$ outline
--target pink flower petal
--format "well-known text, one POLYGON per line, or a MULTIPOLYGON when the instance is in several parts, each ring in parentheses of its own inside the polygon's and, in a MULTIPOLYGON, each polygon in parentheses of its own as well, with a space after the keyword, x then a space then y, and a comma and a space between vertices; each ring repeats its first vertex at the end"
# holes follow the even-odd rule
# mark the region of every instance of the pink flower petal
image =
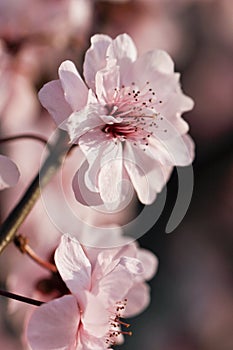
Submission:
POLYGON ((79 145, 81 150, 85 155, 88 161, 89 167, 85 175, 85 181, 86 185, 90 190, 95 192, 99 191, 98 186, 99 186, 98 181, 98 175, 102 167, 102 165, 106 163, 111 156, 113 151, 116 147, 114 143, 109 141, 105 133, 98 129, 87 133, 81 136, 79 140, 79 145))
POLYGON ((59 75, 64 92, 65 98, 70 105, 73 111, 76 111, 83 108, 86 104, 88 95, 88 89, 87 87, 80 76, 73 62, 67 60, 62 63, 59 68, 59 75))
POLYGON ((164 139, 162 137, 160 140, 160 135, 156 135, 156 137, 151 136, 148 145, 145 151, 146 155, 145 156, 145 163, 146 161, 146 156, 150 157, 153 160, 154 159, 164 165, 171 166, 184 166, 189 164, 192 162, 194 155, 194 144, 191 138, 185 135, 181 135, 171 124, 167 126, 166 133, 172 137, 164 139))
POLYGON ((150 280, 155 274, 158 268, 158 260, 156 256, 151 252, 149 250, 140 248, 137 253, 137 258, 142 262, 143 268, 143 279, 148 280, 150 280))
MULTIPOLYGON (((140 168, 136 167, 131 163, 127 162, 127 164, 125 161, 125 166, 136 192, 138 197, 141 202, 141 203, 146 204, 148 205, 153 203, 155 199, 157 194, 154 190, 152 186, 150 184, 150 179, 148 173, 145 177, 145 174, 140 168)), ((157 176, 157 181, 161 182, 161 177, 159 180, 157 176)))
POLYGON ((132 39, 128 34, 124 33, 119 35, 114 39, 112 41, 107 50, 107 56, 108 56, 117 60, 117 64, 121 66, 122 62, 123 64, 125 60, 132 62, 131 63, 135 61, 137 58, 137 50, 135 45, 132 39))
POLYGON ((150 70, 151 74, 155 71, 162 73, 166 75, 172 75, 174 72, 174 63, 170 56, 164 51, 162 50, 151 50, 140 56, 139 57, 135 63, 135 68, 137 67, 138 68, 143 66, 143 63, 146 69, 146 74, 148 74, 150 70))
POLYGON ((76 350, 76 336, 80 320, 80 314, 76 299, 69 294, 58 299, 56 299, 42 305, 35 310, 28 324, 27 335, 29 342, 33 350, 76 350))
POLYGON ((117 249, 106 249, 102 251, 98 251, 97 260, 97 261, 94 267, 92 276, 93 280, 99 280, 103 276, 107 275, 112 272, 119 262, 120 258, 121 257, 115 258, 116 254, 119 250, 119 248, 115 248, 117 249))
POLYGON ((179 86, 176 90, 170 94, 168 98, 165 99, 162 103, 157 106, 157 109, 160 114, 156 120, 157 126, 157 136, 162 139, 167 139, 176 136, 178 133, 182 135, 188 132, 189 127, 186 121, 181 117, 181 113, 191 110, 193 108, 194 104, 193 100, 181 92, 179 86), (166 130, 166 132, 163 131, 166 130))
POLYGON ((146 156, 150 157, 152 162, 155 160, 163 165, 172 166, 175 164, 173 153, 170 152, 170 149, 167 148, 167 139, 165 143, 161 140, 154 138, 156 137, 151 137, 148 143, 148 146, 145 152, 146 156))
POLYGON ((125 296, 129 290, 133 285, 134 281, 134 277, 127 270, 124 265, 118 264, 110 273, 105 276, 101 277, 98 283, 93 284, 91 292, 99 298, 105 306, 107 308, 113 308, 117 300, 124 300, 125 296), (122 281, 122 283, 119 282, 122 281))
MULTIPOLYGON (((178 86, 175 91, 174 91, 169 95, 169 99, 163 101, 163 103, 157 106, 157 110, 159 111, 161 115, 165 115, 167 119, 174 123, 174 119, 181 115, 182 112, 185 112, 191 110, 194 106, 194 101, 189 97, 183 94, 179 86, 178 86)), ((179 118, 180 122, 185 122, 183 119, 179 118)), ((187 129, 184 131, 186 132, 189 130, 187 129)))
POLYGON ((98 111, 90 106, 88 106, 84 108, 77 112, 72 113, 68 119, 66 124, 69 134, 71 143, 78 142, 78 138, 88 132, 88 131, 100 126, 104 125, 104 124, 103 120, 99 117, 98 111))
POLYGON ((88 332, 87 332, 84 330, 79 334, 77 348, 74 350, 102 350, 107 349, 105 339, 104 337, 100 338, 93 336, 88 332))
POLYGON ((124 150, 124 164, 131 180, 136 191, 140 201, 145 204, 151 204, 154 200, 156 196, 156 193, 160 192, 166 182, 167 177, 170 173, 170 168, 163 168, 162 164, 159 163, 155 160, 152 161, 143 151, 138 148, 134 149, 129 143, 126 143, 124 150))
POLYGON ((97 297, 86 291, 85 296, 85 306, 82 317, 82 321, 84 329, 90 334, 97 337, 102 337, 108 332, 109 326, 109 315, 105 306, 97 297))
POLYGON ((125 256, 122 256, 120 259, 119 263, 126 268, 128 272, 133 275, 142 275, 144 271, 143 265, 139 259, 125 256))
POLYGON ((63 90, 61 84, 59 80, 55 80, 45 84, 39 92, 39 98, 41 103, 48 111, 52 116, 55 122, 58 126, 65 120, 67 119, 72 112, 72 110, 70 106, 65 99, 63 90))
POLYGON ((117 118, 111 115, 101 115, 100 118, 105 122, 103 123, 109 124, 120 123, 124 120, 120 117, 117 117, 117 118))
POLYGON ((171 115, 169 119, 166 114, 160 114, 156 119, 156 131, 153 135, 153 137, 161 141, 165 141, 165 142, 169 139, 177 137, 184 134, 188 131, 189 128, 187 123, 179 116, 180 111, 178 112, 174 107, 173 113, 171 110, 171 115))
POLYGON ((124 76, 127 74, 131 64, 136 60, 137 56, 137 50, 133 41, 129 35, 125 34, 120 34, 122 35, 118 35, 114 40, 113 39, 107 50, 107 56, 111 59, 116 59, 116 63, 120 68, 122 78, 122 82, 124 82, 124 76))
POLYGON ((105 35, 100 35, 98 34, 91 37, 91 45, 89 49, 87 51, 85 56, 84 65, 84 76, 87 83, 90 88, 94 91, 95 91, 95 79, 97 71, 101 70, 102 69, 106 66, 107 61, 106 60, 106 52, 109 45, 112 41, 112 40, 109 36, 105 35))
POLYGON ((115 89, 119 88, 120 82, 119 66, 118 66, 113 63, 112 64, 108 64, 106 68, 99 70, 96 74, 96 93, 98 98, 100 102, 104 104, 111 103, 111 101, 114 101, 114 97, 116 93, 115 89))
POLYGON ((18 169, 15 163, 7 157, 2 155, 0 155, 0 190, 2 190, 9 187, 15 186, 19 179, 20 174, 18 169))
POLYGON ((126 308, 124 312, 124 317, 132 317, 137 315, 143 311, 147 308, 150 302, 150 287, 145 283, 139 283, 129 290, 126 296, 127 300, 127 303, 126 308))
POLYGON ((152 68, 153 70, 153 68, 159 71, 160 72, 167 74, 171 74, 174 73, 174 63, 168 53, 162 50, 154 50, 149 53, 148 54, 152 63, 151 69, 152 68))
MULTIPOLYGON (((92 286, 92 293, 98 296, 106 306, 111 308, 115 306, 116 301, 124 300, 125 296, 128 292, 135 282, 135 278, 141 274, 143 270, 143 267, 141 263, 138 259, 127 257, 122 257, 118 260, 111 261, 111 255, 108 259, 109 250, 106 255, 105 253, 102 257, 107 257, 106 263, 107 261, 110 267, 103 269, 101 274, 101 269, 97 269, 99 272, 99 277, 97 273, 92 275, 96 279, 92 286), (119 281, 123 281, 122 282, 119 287, 119 281)), ((98 264, 102 265, 103 260, 98 258, 98 264)))
POLYGON ((123 200, 123 168, 122 149, 122 145, 118 144, 109 151, 106 155, 105 160, 101 163, 103 164, 100 169, 98 178, 98 182, 100 194, 101 197, 106 206, 110 209, 114 209, 118 207, 120 202, 123 200))
POLYGON ((167 140, 164 144, 171 159, 173 164, 177 166, 185 166, 191 164, 194 158, 194 143, 190 136, 186 135, 182 135, 184 136, 180 136, 167 140))
POLYGON ((68 235, 63 235, 60 244, 56 250, 55 255, 55 262, 59 272, 62 278, 71 292, 75 295, 80 299, 82 297, 84 290, 89 290, 91 283, 91 265, 78 241, 69 237, 68 235))
MULTIPOLYGON (((174 63, 169 59, 162 65, 156 65, 158 56, 157 50, 153 50, 139 57, 136 61, 132 63, 131 74, 131 81, 134 81, 139 88, 139 89, 143 89, 148 82, 148 88, 152 88, 155 93, 154 97, 157 102, 156 107, 160 105, 159 101, 161 100, 164 104, 164 101, 169 100, 169 96, 176 91, 179 81, 180 75, 177 73, 167 73, 166 70, 170 71, 174 69, 170 66, 174 63), (140 72, 140 74, 137 73, 140 72)), ((169 56, 165 54, 166 57, 169 56)))
POLYGON ((137 241, 131 241, 130 244, 125 244, 125 245, 121 247, 121 249, 117 251, 117 253, 114 258, 117 259, 118 259, 122 256, 135 257, 137 257, 138 245, 137 241))

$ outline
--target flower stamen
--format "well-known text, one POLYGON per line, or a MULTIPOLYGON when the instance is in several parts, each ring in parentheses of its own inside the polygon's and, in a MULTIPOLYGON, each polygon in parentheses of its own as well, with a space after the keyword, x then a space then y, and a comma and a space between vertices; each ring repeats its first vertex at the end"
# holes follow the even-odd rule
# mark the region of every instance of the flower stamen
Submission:
POLYGON ((125 335, 132 336, 132 331, 127 331, 121 330, 121 326, 128 328, 130 327, 130 324, 122 321, 123 320, 119 319, 123 317, 123 313, 126 307, 127 303, 127 299, 122 300, 124 301, 117 301, 115 306, 115 310, 114 312, 110 312, 111 315, 109 321, 110 328, 106 339, 106 343, 110 346, 116 345, 117 341, 117 337, 120 335, 125 335))

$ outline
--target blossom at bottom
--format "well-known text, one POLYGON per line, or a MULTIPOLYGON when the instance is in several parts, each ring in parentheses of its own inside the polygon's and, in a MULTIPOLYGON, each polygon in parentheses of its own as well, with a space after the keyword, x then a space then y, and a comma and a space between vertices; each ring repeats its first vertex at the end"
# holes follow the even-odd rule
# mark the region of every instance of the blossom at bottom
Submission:
POLYGON ((44 304, 34 311, 27 327, 27 338, 32 350, 94 350, 108 349, 115 344, 123 342, 123 334, 131 334, 131 332, 121 330, 121 326, 129 327, 120 319, 123 317, 132 316, 140 312, 149 304, 149 289, 145 281, 153 276, 157 267, 157 258, 151 253, 138 247, 135 243, 112 249, 101 249, 82 247, 77 240, 64 235, 55 253, 55 263, 60 274, 71 294, 55 299, 44 304))

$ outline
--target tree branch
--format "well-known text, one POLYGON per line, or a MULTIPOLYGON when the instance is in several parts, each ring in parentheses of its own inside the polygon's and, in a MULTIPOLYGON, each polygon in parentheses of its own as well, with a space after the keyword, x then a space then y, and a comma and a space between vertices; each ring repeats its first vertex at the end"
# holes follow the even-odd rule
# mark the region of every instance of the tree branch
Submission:
POLYGON ((50 152, 42 167, 30 185, 21 199, 3 223, 0 228, 0 254, 14 238, 17 231, 28 215, 32 209, 36 202, 40 196, 41 189, 48 183, 59 168, 66 153, 69 150, 70 146, 68 143, 68 137, 66 132, 59 130, 58 137, 56 143, 49 148, 50 152))

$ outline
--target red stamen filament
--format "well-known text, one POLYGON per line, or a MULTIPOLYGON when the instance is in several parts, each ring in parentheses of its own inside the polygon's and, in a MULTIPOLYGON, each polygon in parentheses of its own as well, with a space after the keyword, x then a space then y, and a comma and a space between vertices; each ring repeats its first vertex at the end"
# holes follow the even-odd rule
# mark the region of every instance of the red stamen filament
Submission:
POLYGON ((119 319, 118 319, 115 321, 121 325, 125 326, 127 328, 131 327, 130 326, 130 324, 124 322, 119 319))
POLYGON ((119 331, 118 333, 124 335, 132 336, 132 331, 127 332, 123 331, 119 331))

